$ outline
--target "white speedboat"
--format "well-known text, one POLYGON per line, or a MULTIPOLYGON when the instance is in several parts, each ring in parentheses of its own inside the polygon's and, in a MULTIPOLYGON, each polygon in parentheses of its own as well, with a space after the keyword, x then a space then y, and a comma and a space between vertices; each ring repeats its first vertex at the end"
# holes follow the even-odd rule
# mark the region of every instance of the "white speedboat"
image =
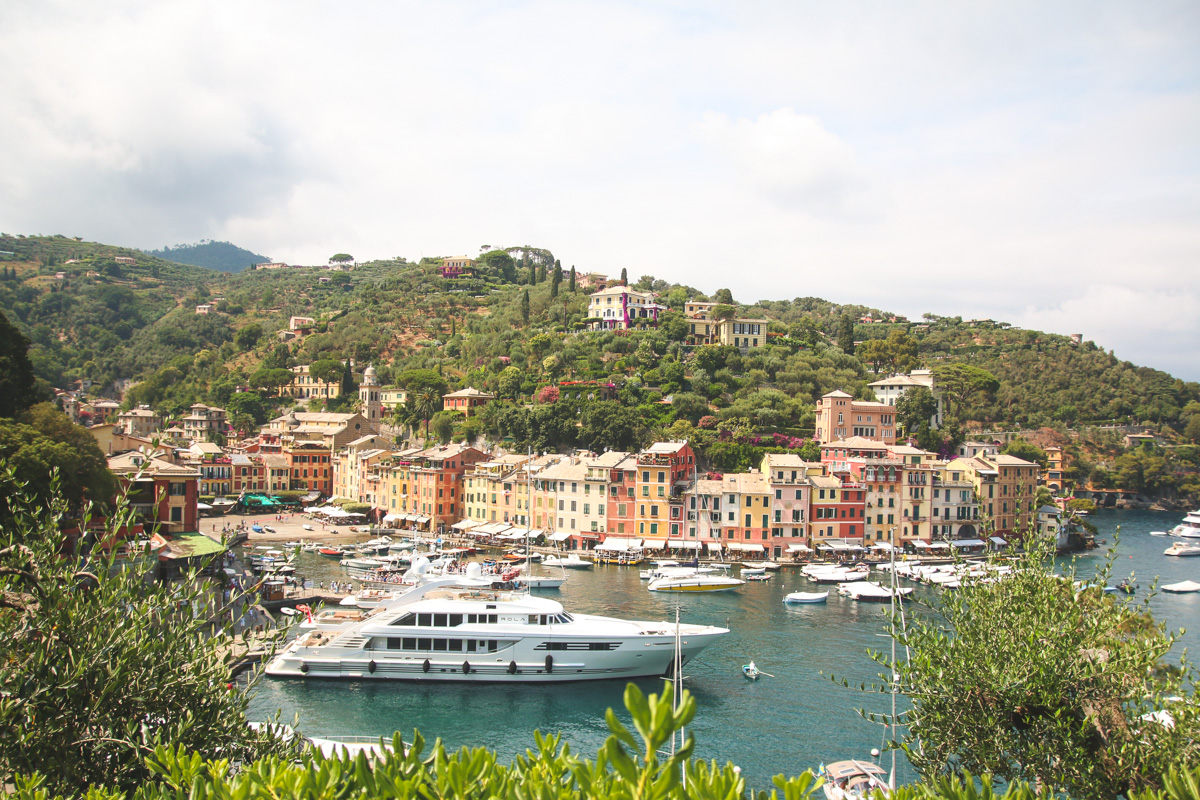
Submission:
POLYGON ((547 567, 559 567, 569 569, 588 569, 592 567, 592 562, 581 558, 576 554, 573 553, 565 555, 554 555, 545 557, 541 563, 547 567))
POLYGON ((689 569, 692 567, 685 567, 675 560, 652 560, 650 568, 639 571, 639 577, 643 580, 649 580, 661 576, 663 570, 679 568, 680 569, 689 569))
POLYGON ((1186 538, 1200 538, 1200 510, 1196 510, 1188 513, 1180 524, 1171 530, 1171 535, 1186 538))
POLYGON ((658 576, 650 579, 648 590, 656 592, 717 592, 733 590, 745 584, 745 581, 731 577, 718 571, 705 568, 695 568, 682 567, 678 568, 664 568, 658 576))
POLYGON ((890 602, 894 599, 902 600, 914 591, 912 588, 897 588, 893 589, 884 587, 877 583, 866 581, 841 584, 838 588, 838 593, 853 600, 865 602, 890 602))
POLYGON ((761 568, 770 571, 776 571, 780 570, 781 566, 779 563, 771 561, 759 561, 755 562, 749 561, 741 562, 744 567, 755 569, 761 568))
POLYGON ((1164 551, 1164 554, 1170 556, 1200 556, 1200 542, 1195 542, 1179 541, 1174 543, 1164 551))
POLYGON ((566 612, 559 602, 525 593, 455 585, 455 578, 441 578, 418 587, 365 620, 338 631, 313 630, 301 635, 266 667, 267 674, 279 677, 310 677, 438 681, 519 682, 556 682, 660 676, 672 669, 678 646, 680 667, 729 630, 712 626, 627 620, 566 612))
POLYGON ((870 571, 866 568, 832 568, 830 569, 814 571, 807 574, 808 580, 824 584, 839 584, 866 580, 870 571))

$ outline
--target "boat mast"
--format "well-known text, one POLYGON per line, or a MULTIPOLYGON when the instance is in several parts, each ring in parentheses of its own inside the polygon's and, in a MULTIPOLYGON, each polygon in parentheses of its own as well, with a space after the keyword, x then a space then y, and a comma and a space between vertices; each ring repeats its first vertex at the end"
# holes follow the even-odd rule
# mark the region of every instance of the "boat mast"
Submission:
MULTIPOLYGON (((680 616, 680 608, 677 602, 676 607, 674 660, 673 679, 674 686, 673 709, 677 713, 680 704, 682 688, 682 664, 680 616)), ((679 732, 679 745, 681 749, 686 741, 686 730, 682 725, 679 732)), ((686 764, 680 764, 683 789, 687 788, 686 764)), ((671 741, 671 755, 675 755, 676 747, 676 741, 673 734, 671 741)))

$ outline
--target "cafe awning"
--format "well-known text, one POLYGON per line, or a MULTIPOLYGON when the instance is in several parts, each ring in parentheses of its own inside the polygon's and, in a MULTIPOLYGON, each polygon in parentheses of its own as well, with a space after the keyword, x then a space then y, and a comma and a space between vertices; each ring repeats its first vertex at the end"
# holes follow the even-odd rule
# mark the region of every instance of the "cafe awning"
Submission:
POLYGON ((567 531, 560 531, 552 534, 547 538, 553 542, 561 542, 570 538, 572 534, 567 531))
POLYGON ((967 539, 965 540, 958 540, 951 542, 952 546, 959 548, 980 547, 985 546, 985 541, 978 539, 967 539))

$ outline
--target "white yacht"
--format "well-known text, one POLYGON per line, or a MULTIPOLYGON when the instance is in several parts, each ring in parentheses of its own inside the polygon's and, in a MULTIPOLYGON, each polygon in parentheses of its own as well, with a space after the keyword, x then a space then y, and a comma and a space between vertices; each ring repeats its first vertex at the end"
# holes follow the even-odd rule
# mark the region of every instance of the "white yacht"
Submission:
POLYGON ((1186 538, 1200 538, 1200 509, 1188 513, 1180 524, 1171 530, 1171 535, 1186 538))
MULTIPOLYGON (((333 631, 317 629, 302 634, 265 668, 271 676, 435 681, 556 682, 660 676, 671 671, 678 629, 674 623, 638 621, 566 613, 559 602, 521 592, 459 586, 455 578, 439 578, 417 587, 360 622, 333 631)), ((678 626, 681 664, 685 664, 729 629, 691 624, 678 626)))

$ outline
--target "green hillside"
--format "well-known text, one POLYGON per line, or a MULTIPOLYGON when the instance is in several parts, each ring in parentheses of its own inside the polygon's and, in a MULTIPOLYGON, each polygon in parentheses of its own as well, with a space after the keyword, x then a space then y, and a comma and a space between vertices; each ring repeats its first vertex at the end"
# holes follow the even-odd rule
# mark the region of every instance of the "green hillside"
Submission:
POLYGON ((655 291, 669 309, 655 331, 587 332, 587 293, 572 286, 569 265, 556 282, 553 254, 524 247, 519 261, 500 251, 486 254, 472 278, 451 280, 440 278, 437 259, 368 262, 346 272, 307 268, 222 273, 172 263, 135 251, 55 237, 4 237, 0 249, 18 253, 1 264, 0 309, 34 341, 32 355, 39 377, 61 388, 86 377, 111 397, 132 383, 124 401, 153 403, 170 414, 198 401, 227 404, 238 386, 251 385, 253 417, 282 407, 272 391, 292 364, 351 360, 375 364, 384 385, 432 375, 450 390, 471 385, 505 398, 461 435, 481 432, 536 448, 626 446, 660 436, 687 437, 705 445, 717 466, 743 466, 768 446, 794 447, 812 434, 814 402, 834 388, 870 398, 867 384, 890 371, 968 365, 996 378, 996 390, 966 393, 954 403, 954 419, 940 440, 944 447, 973 428, 1150 424, 1169 438, 1182 433, 1200 408, 1200 385, 1120 360, 1091 343, 995 323, 935 317, 910 322, 876 309, 803 297, 739 306, 727 290, 710 290, 743 317, 769 319, 770 346, 746 355, 733 348, 689 346, 682 308, 687 299, 710 299, 699 290, 644 276, 633 285, 655 291), (614 383, 617 401, 534 402, 543 387, 563 381, 614 383), (279 341, 291 315, 317 319, 313 333, 286 343, 279 341), (197 315, 195 305, 212 301, 214 314, 197 315), (125 253, 137 264, 119 265, 113 259, 125 253))
POLYGON ((145 251, 148 255, 178 263, 203 267, 219 271, 233 273, 242 271, 256 264, 269 262, 271 258, 257 254, 228 242, 220 241, 203 240, 195 244, 182 244, 157 250, 145 251))

